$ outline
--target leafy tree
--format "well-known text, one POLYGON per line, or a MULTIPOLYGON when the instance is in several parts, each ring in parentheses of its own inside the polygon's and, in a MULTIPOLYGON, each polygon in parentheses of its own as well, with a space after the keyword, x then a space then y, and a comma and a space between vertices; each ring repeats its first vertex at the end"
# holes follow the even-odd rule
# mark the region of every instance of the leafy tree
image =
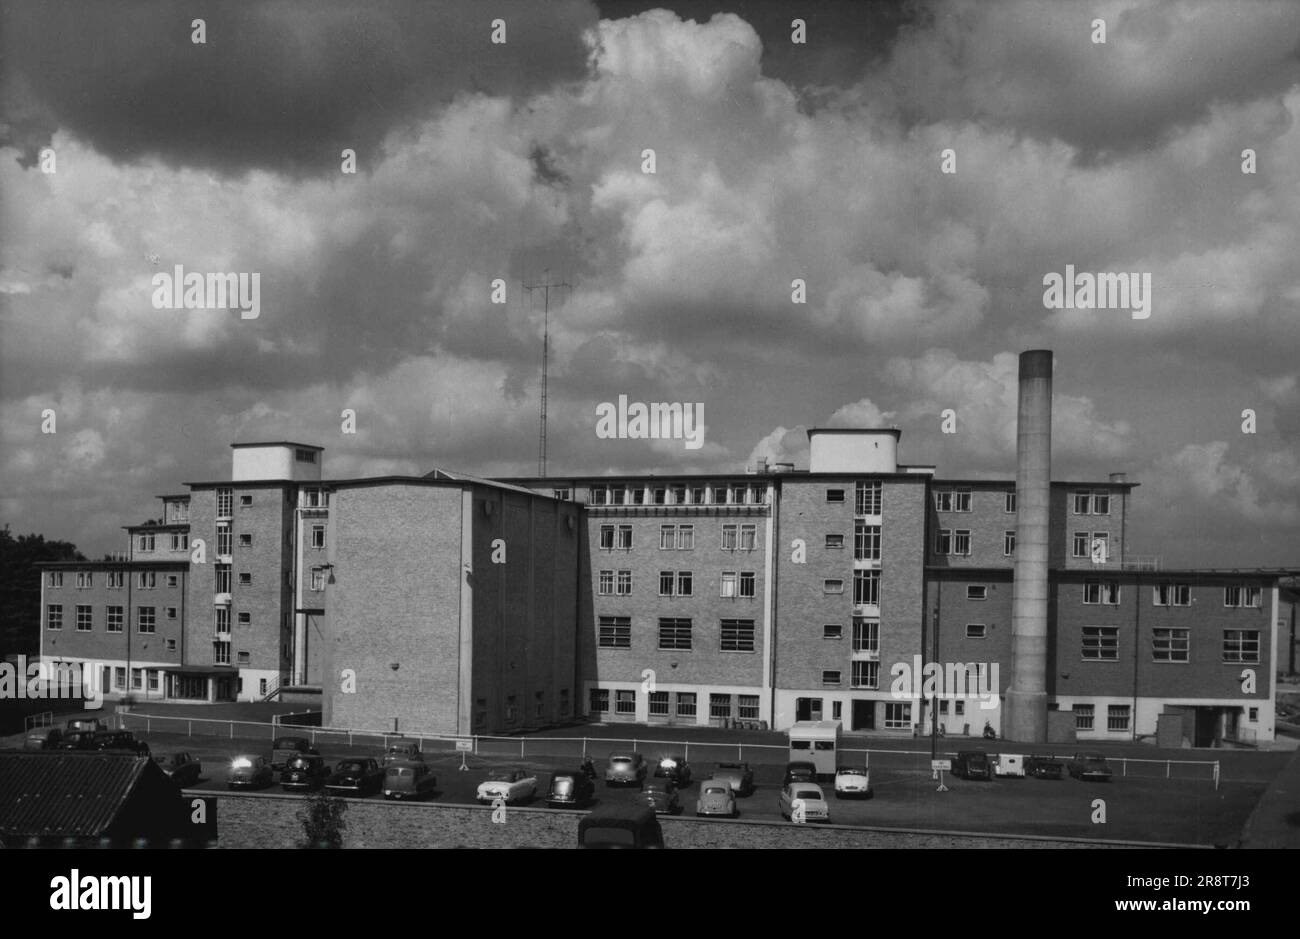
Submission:
POLYGON ((325 789, 320 789, 308 798, 297 815, 304 828, 305 840, 301 846, 305 848, 341 848, 343 844, 343 832, 346 827, 345 815, 349 806, 344 800, 329 796, 325 789))
POLYGON ((50 541, 38 534, 13 536, 7 522, 0 534, 0 655, 12 653, 34 655, 39 649, 41 574, 36 565, 41 562, 89 560, 70 542, 50 541))

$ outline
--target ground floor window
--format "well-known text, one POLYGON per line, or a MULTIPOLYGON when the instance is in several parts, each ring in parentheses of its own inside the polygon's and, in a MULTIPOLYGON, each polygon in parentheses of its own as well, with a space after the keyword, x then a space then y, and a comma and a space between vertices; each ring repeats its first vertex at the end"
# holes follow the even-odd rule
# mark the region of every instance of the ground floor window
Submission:
POLYGON ((697 697, 696 693, 683 692, 677 692, 677 716, 684 718, 695 718, 697 715, 697 697))
POLYGON ((719 694, 715 693, 710 695, 710 718, 730 718, 732 710, 731 696, 728 694, 719 694))
POLYGON ((649 714, 653 717, 669 717, 669 692, 657 691, 649 693, 649 714))
POLYGON ((594 688, 590 690, 590 706, 589 710, 594 713, 608 713, 609 709, 609 693, 608 689, 594 688))
POLYGON ((635 690, 618 690, 616 692, 615 705, 617 714, 630 714, 634 715, 636 711, 636 694, 635 690))
POLYGON ((911 725, 911 703, 888 702, 885 706, 885 728, 890 729, 904 729, 911 725))
POLYGON ((740 695, 738 699, 738 706, 739 718, 743 720, 758 720, 760 711, 759 696, 755 695, 740 695))
POLYGON ((143 669, 133 668, 131 671, 131 686, 132 690, 141 690, 143 687, 143 669))
POLYGON ((113 685, 114 689, 124 690, 126 685, 126 671, 125 667, 115 667, 113 685))
POLYGON ((1128 731, 1130 720, 1130 705, 1110 705, 1108 708, 1108 731, 1128 731))
POLYGON ((1088 704, 1076 704, 1073 708, 1075 716, 1076 730, 1090 731, 1094 729, 1095 713, 1094 705, 1088 704))

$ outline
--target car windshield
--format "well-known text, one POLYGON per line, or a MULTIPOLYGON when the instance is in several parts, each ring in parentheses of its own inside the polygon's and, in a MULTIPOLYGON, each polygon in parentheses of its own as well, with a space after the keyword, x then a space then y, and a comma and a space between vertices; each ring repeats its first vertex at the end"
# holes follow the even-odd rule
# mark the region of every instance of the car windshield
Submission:
POLYGON ((842 768, 838 771, 840 775, 851 776, 865 776, 867 772, 863 769, 851 768, 842 768))
POLYGON ((499 770, 489 773, 487 780, 489 782, 511 782, 515 781, 515 775, 513 771, 505 770, 499 770))
POLYGON ((728 788, 713 786, 705 788, 705 794, 710 795, 724 795, 728 794, 730 790, 728 788))
POLYGON ((795 789, 793 798, 820 800, 822 797, 820 792, 815 789, 795 789))
POLYGON ((409 768, 403 767, 390 767, 387 771, 387 776, 391 778, 394 777, 411 776, 413 771, 409 768))
POLYGON ((628 765, 633 762, 631 758, 622 756, 610 757, 611 764, 618 765, 628 765))
POLYGON ((567 794, 572 790, 573 782, 572 778, 566 776, 564 777, 555 777, 552 788, 555 793, 562 795, 567 794))
POLYGON ((292 769, 307 769, 311 767, 312 761, 303 757, 296 757, 289 760, 286 765, 292 769))

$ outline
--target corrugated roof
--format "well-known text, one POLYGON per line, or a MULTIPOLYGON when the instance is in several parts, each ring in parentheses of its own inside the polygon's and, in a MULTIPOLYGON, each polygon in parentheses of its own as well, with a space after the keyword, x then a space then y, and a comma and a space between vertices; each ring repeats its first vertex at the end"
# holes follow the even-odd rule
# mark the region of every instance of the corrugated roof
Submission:
POLYGON ((139 784, 151 761, 148 757, 138 757, 132 754, 23 752, 0 752, 0 835, 7 837, 99 837, 110 827, 139 784))

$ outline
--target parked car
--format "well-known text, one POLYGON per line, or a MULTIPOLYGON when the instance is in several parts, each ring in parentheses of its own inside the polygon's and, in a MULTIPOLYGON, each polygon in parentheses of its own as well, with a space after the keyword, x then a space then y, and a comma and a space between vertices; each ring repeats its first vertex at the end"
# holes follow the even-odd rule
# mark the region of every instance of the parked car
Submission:
POLYGON ((815 764, 807 761, 792 761, 787 764, 782 783, 783 788, 794 782, 815 782, 817 773, 815 764))
POLYGON ((645 780, 648 770, 646 762, 640 753, 615 753, 610 755, 605 774, 606 785, 611 786, 617 784, 630 784, 641 785, 645 780))
POLYGON ((494 801, 501 796, 507 804, 521 802, 535 798, 538 782, 536 777, 520 768, 493 770, 485 781, 477 787, 476 797, 479 802, 489 803, 494 801))
POLYGON ((147 743, 137 739, 131 731, 118 730, 116 731, 99 731, 94 733, 92 739, 92 748, 96 750, 128 751, 145 756, 150 755, 150 749, 147 743))
POLYGON ((754 773, 749 764, 744 762, 724 762, 718 764, 712 776, 713 779, 726 781, 734 793, 741 796, 747 796, 752 794, 755 788, 754 773))
POLYGON ((391 764, 399 762, 405 763, 418 761, 423 762, 425 757, 415 742, 399 742, 389 745, 380 761, 380 765, 385 768, 391 764))
POLYGON ((69 732, 62 735, 56 747, 61 750, 95 750, 94 742, 97 731, 83 730, 69 732))
POLYGON ((227 787, 232 790, 239 788, 258 789, 268 787, 274 783, 274 773, 266 758, 259 755, 239 755, 232 759, 227 779, 227 787))
POLYGON ((1113 774, 1104 757, 1097 753, 1076 753, 1068 765, 1068 770, 1071 777, 1084 780, 1103 781, 1110 781, 1113 774))
POLYGON ((779 808, 783 817, 792 821, 794 813, 800 802, 803 806, 803 816, 806 821, 829 821, 829 807, 820 786, 807 782, 792 782, 782 789, 779 799, 779 808))
POLYGON ((985 750, 975 750, 971 751, 959 751, 952 762, 952 775, 968 780, 973 779, 991 780, 992 776, 990 760, 985 750))
POLYGON ((382 792, 385 799, 397 800, 422 798, 433 792, 436 786, 436 779, 432 772, 431 767, 421 759, 404 762, 392 762, 384 770, 384 778, 382 792))
POLYGON ((839 766, 836 771, 834 782, 834 789, 836 798, 872 798, 873 792, 870 782, 869 769, 862 767, 839 766))
POLYGON ((611 805, 598 807, 579 822, 578 847, 585 849, 659 849, 664 847, 663 833, 655 812, 647 805, 611 805))
POLYGON ((65 733, 80 732, 95 732, 109 729, 105 723, 99 718, 74 718, 67 721, 64 729, 65 733))
POLYGON ((282 771, 288 759, 293 756, 300 753, 319 755, 319 751, 305 737, 283 737, 273 740, 270 767, 276 772, 282 771))
POLYGON ((177 751, 170 754, 160 754, 154 757, 155 761, 169 778, 180 787, 194 786, 198 784, 201 774, 201 763, 189 753, 184 751, 177 751))
POLYGON ((334 771, 326 780, 325 787, 331 794, 361 796, 380 791, 383 783, 384 773, 374 758, 348 758, 339 761, 334 771))
POLYGON ((995 775, 1001 777, 1017 777, 1022 778, 1026 776, 1023 755, 1019 754, 999 753, 993 762, 993 770, 995 775))
POLYGON ((1063 775, 1063 764, 1052 755, 1032 754, 1024 760, 1024 767, 1026 775, 1042 779, 1061 779, 1063 775))
POLYGON ((676 785, 669 779, 651 779, 644 783, 641 792, 643 800, 658 814, 676 815, 680 810, 680 799, 676 785))
POLYGON ((691 768, 682 756, 669 756, 659 760, 652 775, 657 778, 671 779, 679 789, 690 786, 692 775, 691 768))
POLYGON ((696 803, 696 816, 722 816, 734 818, 739 814, 735 795, 730 779, 711 778, 700 783, 700 790, 696 803))
POLYGON ((580 769, 572 770, 558 769, 552 772, 546 796, 547 805, 551 807, 582 807, 588 805, 594 797, 594 784, 580 769))
POLYGON ((58 748, 60 742, 63 736, 63 731, 58 728, 43 728, 29 731, 24 740, 23 748, 27 750, 46 750, 58 748))
POLYGON ((300 753, 288 758, 279 778, 281 789, 285 791, 313 791, 321 787, 331 772, 321 755, 300 753))

